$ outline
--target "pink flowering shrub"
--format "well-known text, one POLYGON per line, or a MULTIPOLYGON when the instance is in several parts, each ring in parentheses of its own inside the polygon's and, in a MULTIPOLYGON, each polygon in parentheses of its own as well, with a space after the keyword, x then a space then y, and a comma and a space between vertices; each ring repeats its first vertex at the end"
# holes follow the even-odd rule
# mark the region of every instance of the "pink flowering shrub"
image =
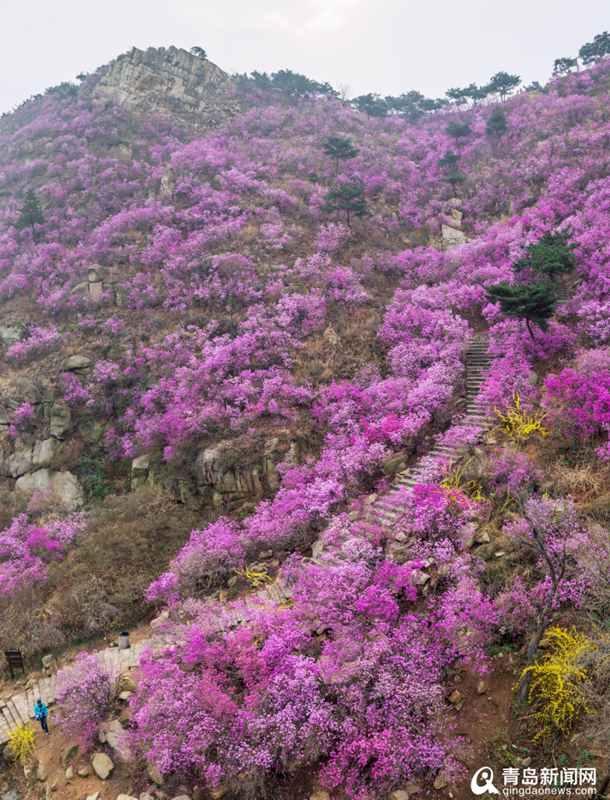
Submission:
POLYGON ((348 227, 340 223, 332 222, 321 225, 316 240, 316 247, 319 251, 330 254, 335 252, 341 248, 348 238, 350 232, 348 227))
POLYGON ((11 360, 20 363, 26 362, 31 358, 49 351, 55 347, 59 342, 61 337, 59 331, 53 326, 45 328, 43 327, 35 326, 30 329, 26 338, 9 346, 6 352, 6 357, 11 360))
POLYGON ((489 487, 498 499, 517 498, 524 498, 533 492, 542 480, 542 473, 532 462, 526 454, 509 448, 505 448, 494 454, 490 462, 490 469, 487 478, 489 487))
POLYGON ((448 490, 436 484, 416 484, 412 491, 405 490, 394 493, 392 499, 397 508, 401 510, 400 526, 406 532, 417 537, 423 545, 442 540, 452 541, 455 546, 459 547, 467 529, 467 524, 476 506, 461 492, 454 490, 448 490))
POLYGON ((315 565, 294 556, 284 565, 283 578, 291 590, 292 607, 246 606, 236 600, 235 611, 248 625, 231 629, 231 607, 210 602, 182 606, 191 619, 176 633, 179 644, 158 655, 149 654, 142 664, 143 678, 132 704, 136 726, 132 734, 133 747, 165 773, 203 777, 207 786, 264 788, 271 776, 290 775, 301 769, 318 770, 320 783, 331 791, 344 791, 348 797, 365 800, 446 763, 449 740, 442 744, 436 732, 443 710, 443 669, 460 660, 484 669, 484 651, 498 619, 494 607, 475 584, 459 535, 450 551, 461 553, 458 566, 449 567, 451 557, 439 534, 452 537, 459 522, 466 523, 469 514, 458 505, 451 515, 441 490, 423 486, 416 499, 415 523, 400 523, 400 528, 422 538, 424 547, 429 546, 424 517, 434 517, 439 536, 432 544, 436 558, 443 559, 447 577, 443 588, 422 602, 416 579, 422 560, 398 564, 388 560, 365 527, 341 515, 323 532, 321 561, 315 565))
POLYGON ((580 369, 566 368, 557 374, 549 375, 545 381, 545 403, 556 423, 563 428, 567 435, 576 436, 581 439, 604 439, 605 443, 599 446, 600 455, 604 454, 610 430, 610 351, 594 351, 580 359, 581 364, 580 369))
POLYGON ((9 526, 0 532, 0 596, 6 597, 30 585, 45 582, 47 578, 47 565, 51 561, 63 558, 68 547, 72 545, 79 534, 84 530, 86 522, 83 514, 75 514, 60 520, 52 520, 37 524, 31 522, 27 514, 21 514, 14 518, 9 526))
POLYGON ((237 525, 232 521, 222 518, 212 524, 204 531, 192 531, 189 540, 172 563, 171 571, 160 576, 148 589, 147 596, 148 601, 156 601, 162 598, 170 599, 179 587, 182 592, 189 595, 197 595, 216 585, 229 574, 243 565, 245 556, 243 545, 239 538, 237 525))
POLYGON ((99 725, 110 712, 115 693, 116 676, 95 654, 81 653, 76 658, 73 664, 58 671, 56 682, 56 700, 59 708, 60 724, 68 736, 76 738, 87 751, 94 745, 99 725))
POLYGON ((13 413, 9 428, 9 434, 12 438, 16 438, 19 434, 29 431, 33 426, 36 415, 36 409, 31 403, 26 401, 26 402, 19 404, 13 413))
POLYGON ((559 500, 543 499, 533 495, 525 503, 524 516, 516 519, 505 525, 504 532, 511 537, 529 546, 534 558, 534 569, 527 584, 520 575, 510 587, 499 594, 495 601, 503 626, 514 633, 523 634, 540 616, 543 608, 550 601, 554 612, 565 606, 580 607, 591 585, 590 570, 582 570, 580 560, 592 544, 588 533, 570 500, 559 500), (556 592, 550 574, 551 567, 558 579, 556 592))

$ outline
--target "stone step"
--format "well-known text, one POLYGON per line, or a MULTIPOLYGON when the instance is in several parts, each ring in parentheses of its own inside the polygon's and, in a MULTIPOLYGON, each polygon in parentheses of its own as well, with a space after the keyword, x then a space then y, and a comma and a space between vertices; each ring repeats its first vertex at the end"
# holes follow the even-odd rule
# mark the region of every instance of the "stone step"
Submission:
POLYGON ((389 503, 385 505, 376 505, 374 508, 375 512, 379 514, 383 514, 385 516, 398 516, 400 513, 395 504, 389 503))

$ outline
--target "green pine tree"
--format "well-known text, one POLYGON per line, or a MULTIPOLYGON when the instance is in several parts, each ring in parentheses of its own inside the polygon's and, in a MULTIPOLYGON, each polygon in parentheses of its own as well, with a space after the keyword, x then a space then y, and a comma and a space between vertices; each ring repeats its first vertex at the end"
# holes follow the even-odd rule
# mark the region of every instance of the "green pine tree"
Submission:
POLYGON ((498 107, 495 107, 488 119, 486 125, 486 135, 493 139, 498 139, 506 133, 508 127, 506 115, 502 109, 498 107))
POLYGON ((501 100, 503 100, 515 89, 521 84, 521 78, 517 75, 506 73, 508 72, 501 71, 492 76, 489 83, 486 88, 488 93, 497 94, 499 95, 501 100))
POLYGON ((525 255, 514 264, 514 270, 519 272, 527 269, 531 270, 539 276, 553 281, 561 275, 566 274, 574 270, 576 263, 572 245, 568 243, 569 233, 550 233, 545 235, 537 242, 528 246, 525 255))
POLYGON ((598 62, 610 54, 610 35, 606 30, 604 32, 595 36, 593 41, 582 46, 578 52, 583 64, 587 65, 598 62))
POLYGON ((446 133, 453 138, 457 140, 468 137, 472 132, 470 124, 466 122, 450 121, 446 127, 446 133))
POLYGON ((351 227, 352 217, 363 217, 367 212, 367 208, 363 185, 359 182, 353 182, 349 183, 343 183, 330 190, 325 199, 323 210, 327 213, 331 213, 337 211, 341 211, 345 212, 347 225, 351 227))
POLYGON ((446 96, 458 106, 465 105, 468 101, 468 88, 453 87, 446 91, 446 96))
POLYGON ((376 94, 370 93, 368 94, 359 96, 354 98, 351 102, 356 109, 370 116, 377 117, 385 117, 387 114, 389 109, 385 99, 376 94))
POLYGON ((465 97, 471 100, 475 105, 479 102, 487 97, 489 93, 489 89, 488 86, 479 86, 474 83, 472 83, 463 90, 465 97))
POLYGON ((335 175, 338 171, 340 161, 349 160, 357 156, 359 151, 353 144, 350 139, 336 136, 330 136, 324 140, 323 147, 325 154, 335 161, 335 175))
POLYGON ((438 162, 439 167, 443 170, 444 176, 451 186, 455 189, 458 185, 466 180, 465 175, 459 170, 459 156, 449 150, 438 162))
POLYGON ((44 223, 44 218, 40 202, 34 190, 31 189, 26 192, 23 205, 20 211, 19 216, 15 224, 16 229, 22 230, 26 228, 31 228, 32 236, 36 241, 36 233, 35 226, 40 225, 44 223))
POLYGON ((504 282, 487 288, 487 294, 488 300, 493 303, 499 303, 503 313, 514 318, 524 319, 530 336, 535 339, 531 324, 538 325, 543 331, 547 329, 549 319, 553 316, 557 301, 555 293, 548 283, 538 284, 525 283, 521 284, 509 284, 504 282))
POLYGON ((553 75, 563 75, 569 73, 573 69, 578 67, 578 62, 577 58, 562 57, 564 58, 559 58, 554 61, 553 70, 553 75))

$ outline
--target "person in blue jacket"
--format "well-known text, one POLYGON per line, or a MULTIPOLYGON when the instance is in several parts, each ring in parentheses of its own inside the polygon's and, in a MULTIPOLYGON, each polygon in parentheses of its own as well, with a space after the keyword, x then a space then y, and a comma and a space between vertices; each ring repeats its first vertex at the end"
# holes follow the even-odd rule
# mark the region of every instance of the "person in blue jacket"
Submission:
POLYGON ((48 712, 48 708, 39 697, 35 702, 34 709, 34 715, 36 719, 40 722, 42 730, 47 734, 49 734, 48 723, 47 724, 48 712))

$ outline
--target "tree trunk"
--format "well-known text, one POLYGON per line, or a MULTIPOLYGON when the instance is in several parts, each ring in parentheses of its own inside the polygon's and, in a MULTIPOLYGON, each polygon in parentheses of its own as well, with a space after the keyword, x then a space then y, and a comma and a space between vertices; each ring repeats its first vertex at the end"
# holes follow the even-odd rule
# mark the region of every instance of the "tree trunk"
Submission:
POLYGON ((528 331, 530 336, 533 341, 535 341, 535 337, 531 326, 530 320, 526 318, 525 320, 528 331))
MULTIPOLYGON (((531 666, 537 654, 540 643, 552 619, 554 602, 565 573, 566 561, 565 544, 561 563, 559 569, 553 562, 546 547, 544 540, 537 529, 533 527, 532 534, 537 547, 542 557, 546 563, 551 581, 551 591, 542 609, 536 629, 528 646, 526 656, 526 667, 531 666)), ((518 700, 521 704, 526 701, 532 674, 528 673, 521 678, 518 694, 518 700)))
MULTIPOLYGON (((531 666, 537 654, 540 643, 549 624, 550 620, 550 613, 552 606, 553 594, 552 598, 543 611, 537 627, 528 646, 526 656, 526 667, 531 666)), ((518 703, 524 704, 527 698, 531 679, 531 675, 529 672, 521 678, 518 694, 518 703)))

